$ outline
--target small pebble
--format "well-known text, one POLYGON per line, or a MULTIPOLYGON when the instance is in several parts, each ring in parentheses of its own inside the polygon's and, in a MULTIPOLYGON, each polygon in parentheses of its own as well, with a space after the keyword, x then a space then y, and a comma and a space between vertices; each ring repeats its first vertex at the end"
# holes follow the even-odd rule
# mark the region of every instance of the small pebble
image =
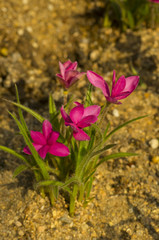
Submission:
POLYGON ((22 225, 20 221, 19 221, 18 221, 15 223, 17 227, 23 226, 22 225))
POLYGON ((119 111, 116 109, 114 109, 113 112, 113 116, 118 117, 119 117, 119 111))
POLYGON ((159 144, 159 143, 158 139, 153 139, 149 141, 149 143, 151 147, 151 148, 156 149, 158 148, 159 144))
POLYGON ((155 163, 159 163, 159 156, 153 156, 152 158, 152 162, 155 163))
POLYGON ((20 236, 24 236, 25 233, 21 230, 20 229, 18 233, 20 236))
POLYGON ((100 52, 99 50, 95 50, 93 51, 92 51, 90 55, 90 59, 93 61, 97 60, 99 58, 100 52))

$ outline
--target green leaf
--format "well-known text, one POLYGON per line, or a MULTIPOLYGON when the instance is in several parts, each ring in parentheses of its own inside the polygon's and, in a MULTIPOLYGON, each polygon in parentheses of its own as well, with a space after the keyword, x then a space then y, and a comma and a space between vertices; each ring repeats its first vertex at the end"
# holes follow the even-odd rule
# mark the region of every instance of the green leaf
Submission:
MULTIPOLYGON (((22 111, 20 107, 18 107, 18 111, 20 120, 23 126, 28 133, 29 131, 25 122, 22 111)), ((19 104, 20 104, 19 96, 17 87, 15 84, 16 96, 18 105, 19 104)))
POLYGON ((85 103, 85 107, 87 107, 91 105, 93 105, 93 103, 91 99, 91 94, 93 85, 90 83, 87 91, 85 103))
POLYGON ((67 186, 74 182, 78 182, 77 178, 73 177, 69 179, 64 183, 59 181, 54 180, 50 180, 42 181, 36 184, 36 187, 46 186, 50 186, 51 185, 59 187, 67 191, 71 194, 72 194, 72 191, 67 186))
POLYGON ((112 135, 117 131, 123 127, 127 125, 132 122, 136 121, 143 118, 147 117, 149 115, 145 115, 145 116, 138 117, 130 120, 124 123, 113 130, 105 137, 105 141, 112 135))
POLYGON ((117 144, 111 144, 107 145, 103 148, 97 151, 92 153, 91 156, 92 157, 96 156, 103 153, 107 150, 115 146, 117 144))
POLYGON ((25 129, 21 124, 16 117, 16 116, 9 112, 9 113, 13 118, 17 124, 19 129, 22 134, 27 146, 28 146, 35 160, 41 171, 41 173, 46 181, 47 180, 49 179, 49 175, 46 169, 44 161, 40 158, 31 141, 25 129))
POLYGON ((35 111, 30 109, 30 108, 24 106, 18 103, 12 102, 14 101, 6 100, 6 99, 4 100, 22 109, 26 111, 32 115, 34 117, 40 122, 42 123, 45 119, 46 118, 44 118, 39 114, 35 112, 35 111))
POLYGON ((49 113, 54 115, 57 111, 56 108, 56 106, 54 100, 52 96, 52 94, 50 94, 49 97, 49 113))
POLYGON ((109 122, 106 127, 105 131, 104 132, 104 136, 103 134, 104 137, 104 141, 106 136, 106 135, 110 126, 110 122, 109 122))
POLYGON ((95 168, 96 168, 101 164, 106 161, 112 159, 125 157, 132 156, 137 156, 140 154, 133 153, 119 152, 121 153, 117 153, 109 155, 103 158, 102 157, 102 161, 101 159, 96 165, 95 168))
POLYGON ((19 154, 15 151, 7 147, 3 146, 0 145, 0 149, 13 155, 20 159, 28 165, 31 166, 31 164, 23 155, 19 154))
POLYGON ((21 166, 18 166, 15 170, 13 174, 13 178, 14 178, 24 171, 28 169, 28 166, 24 165, 19 165, 21 166))

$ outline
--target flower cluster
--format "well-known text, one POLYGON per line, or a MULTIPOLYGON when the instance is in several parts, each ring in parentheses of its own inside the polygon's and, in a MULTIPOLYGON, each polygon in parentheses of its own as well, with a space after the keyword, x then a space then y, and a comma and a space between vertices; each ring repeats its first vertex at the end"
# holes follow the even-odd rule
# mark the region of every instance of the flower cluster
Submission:
MULTIPOLYGON (((109 149, 115 146, 115 144, 106 144, 107 139, 118 130, 122 127, 142 117, 131 120, 119 126, 115 129, 107 133, 109 129, 109 123, 106 124, 105 130, 101 130, 98 121, 99 116, 101 115, 100 122, 105 112, 106 104, 102 106, 94 105, 91 99, 91 88, 88 89, 86 99, 84 103, 74 102, 75 106, 72 108, 70 103, 64 102, 60 109, 57 109, 51 94, 49 97, 49 121, 34 111, 20 104, 17 87, 16 89, 17 103, 12 102, 19 109, 19 120, 15 115, 10 113, 17 125, 25 141, 26 145, 23 150, 24 154, 20 154, 15 151, 0 145, 0 149, 10 153, 22 160, 24 164, 20 165, 15 171, 13 175, 16 176, 25 170, 32 170, 36 179, 36 185, 42 195, 49 194, 50 200, 53 205, 58 196, 60 188, 68 192, 70 196, 70 215, 73 215, 75 210, 75 202, 77 199, 85 204, 88 202, 93 180, 97 167, 108 159, 136 155, 132 153, 116 153, 105 157, 101 159, 99 157, 109 149), (39 131, 29 131, 24 119, 22 110, 26 111, 36 118, 42 125, 42 133, 39 131), (69 107, 70 113, 66 114, 69 107)), ((92 71, 82 72, 77 72, 77 62, 68 61, 64 63, 59 63, 60 69, 60 73, 56 74, 65 89, 69 88, 73 84, 85 74, 92 85, 101 89, 107 102, 115 104, 121 104, 121 100, 129 96, 136 88, 139 82, 139 76, 131 76, 126 78, 122 75, 116 82, 115 77, 115 71, 113 71, 112 86, 111 92, 107 83, 100 75, 92 71)))

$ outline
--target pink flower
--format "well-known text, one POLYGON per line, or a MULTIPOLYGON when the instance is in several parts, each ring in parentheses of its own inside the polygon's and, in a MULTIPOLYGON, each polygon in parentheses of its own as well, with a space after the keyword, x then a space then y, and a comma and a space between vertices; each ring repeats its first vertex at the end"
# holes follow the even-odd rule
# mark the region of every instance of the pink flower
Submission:
MULTIPOLYGON (((64 144, 57 142, 56 142, 60 134, 57 132, 53 131, 51 123, 47 120, 46 119, 43 123, 42 128, 42 133, 37 131, 32 131, 30 132, 33 143, 32 143, 37 152, 39 153, 40 157, 44 159, 45 158, 47 153, 49 153, 56 156, 64 157, 69 155, 70 154, 69 150, 64 144)), ((27 146, 23 149, 24 153, 31 155, 31 153, 28 147, 29 146, 27 146)))
POLYGON ((82 129, 89 126, 97 121, 97 118, 100 112, 100 106, 94 105, 84 108, 85 107, 81 104, 77 102, 74 103, 77 105, 77 106, 73 108, 70 112, 70 116, 65 113, 63 105, 61 108, 61 113, 64 120, 66 126, 71 126, 73 130, 73 135, 75 139, 81 141, 90 140, 90 138, 82 129))
POLYGON ((159 0, 148 0, 155 3, 159 3, 159 0))
POLYGON ((112 84, 112 88, 111 95, 109 89, 109 88, 106 82, 101 76, 97 74, 92 71, 87 71, 87 77, 91 84, 101 89, 105 97, 109 102, 117 104, 121 104, 121 102, 117 101, 123 99, 130 95, 135 89, 137 86, 139 82, 139 76, 131 76, 126 78, 123 76, 122 76, 118 79, 116 83, 115 82, 115 69, 113 72, 112 84))
POLYGON ((68 88, 80 78, 85 74, 85 72, 81 72, 81 73, 76 70, 77 68, 77 62, 71 62, 69 59, 68 61, 62 64, 63 63, 59 62, 60 71, 61 72, 55 75, 59 78, 59 79, 62 84, 65 88, 68 88))

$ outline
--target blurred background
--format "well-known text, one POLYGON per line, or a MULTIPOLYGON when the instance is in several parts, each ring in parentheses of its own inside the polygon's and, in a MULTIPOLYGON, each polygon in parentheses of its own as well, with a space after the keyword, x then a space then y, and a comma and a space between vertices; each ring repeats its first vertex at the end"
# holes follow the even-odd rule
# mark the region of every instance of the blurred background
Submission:
MULTIPOLYGON (((55 90, 58 85, 55 75, 59 70, 58 61, 64 62, 69 59, 73 61, 77 60, 82 71, 91 70, 96 71, 109 81, 112 75, 112 70, 115 69, 119 75, 140 75, 141 79, 140 83, 144 89, 153 88, 153 91, 158 91, 159 75, 159 4, 148 0, 79 0, 6 0, 0 0, 0 82, 1 92, 5 90, 10 93, 14 92, 14 83, 16 83, 20 89, 21 98, 30 99, 30 97, 43 101, 47 98, 48 90, 55 90)), ((59 99, 58 92, 56 98, 59 99)))

